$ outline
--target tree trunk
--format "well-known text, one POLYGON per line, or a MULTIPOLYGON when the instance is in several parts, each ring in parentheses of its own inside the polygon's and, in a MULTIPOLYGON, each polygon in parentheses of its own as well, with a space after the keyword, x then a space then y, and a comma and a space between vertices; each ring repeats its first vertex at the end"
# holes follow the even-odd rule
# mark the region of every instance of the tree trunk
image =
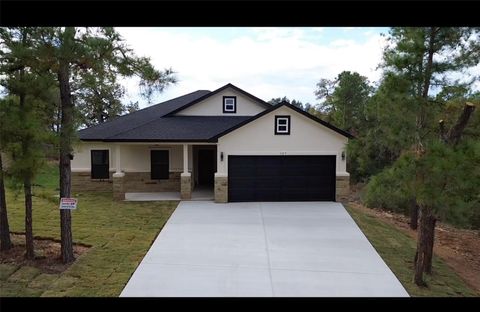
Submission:
POLYGON ((425 250, 424 267, 424 272, 428 274, 432 274, 433 247, 434 249, 434 239, 436 220, 437 220, 432 214, 426 221, 426 223, 427 227, 425 232, 426 236, 425 240, 426 242, 425 250))
POLYGON ((25 258, 33 261, 35 257, 34 250, 33 227, 32 222, 32 194, 31 181, 28 177, 24 181, 24 186, 25 208, 25 231, 26 247, 26 251, 25 258))
MULTIPOLYGON (((26 251, 25 255, 26 259, 30 260, 34 260, 35 256, 34 250, 33 231, 32 208, 32 194, 31 179, 30 172, 23 172, 24 199, 25 211, 25 243, 26 251)), ((19 94, 19 105, 20 111, 22 118, 26 119, 28 115, 27 113, 28 109, 26 106, 26 97, 25 90, 22 88, 19 94)), ((31 144, 28 137, 23 136, 21 140, 22 155, 25 159, 30 152, 31 144)), ((24 77, 25 73, 23 67, 20 71, 20 81, 24 84, 24 77)), ((25 44, 26 37, 26 33, 24 30, 23 37, 23 43, 25 44)))
POLYGON ((467 125, 471 115, 475 109, 475 107, 473 103, 467 102, 465 105, 461 115, 459 117, 455 125, 451 128, 446 136, 446 140, 445 141, 453 146, 457 145, 459 142, 464 130, 467 125))
MULTIPOLYGON (((67 198, 71 196, 71 161, 70 157, 72 152, 71 143, 71 138, 73 131, 73 104, 71 99, 69 77, 69 70, 68 63, 62 60, 60 63, 58 74, 58 79, 60 88, 61 104, 61 116, 60 139, 60 157, 59 161, 60 183, 60 198, 67 198)), ((70 210, 60 210, 61 232, 61 254, 63 263, 69 263, 74 260, 71 225, 71 214, 70 210)))
POLYGON ((5 191, 2 158, 1 151, 0 153, 0 250, 4 251, 9 249, 13 247, 10 237, 10 232, 9 227, 7 210, 6 201, 6 196, 5 191))
POLYGON ((417 230, 418 224, 418 216, 419 208, 416 202, 416 200, 415 198, 411 200, 410 206, 411 204, 410 211, 410 228, 414 230, 417 230))
POLYGON ((427 249, 429 245, 428 234, 429 226, 428 224, 432 217, 433 217, 431 207, 420 205, 420 218, 417 242, 417 252, 415 258, 415 272, 414 281, 416 285, 421 286, 427 286, 423 279, 423 274, 425 271, 425 264, 427 260, 427 249))

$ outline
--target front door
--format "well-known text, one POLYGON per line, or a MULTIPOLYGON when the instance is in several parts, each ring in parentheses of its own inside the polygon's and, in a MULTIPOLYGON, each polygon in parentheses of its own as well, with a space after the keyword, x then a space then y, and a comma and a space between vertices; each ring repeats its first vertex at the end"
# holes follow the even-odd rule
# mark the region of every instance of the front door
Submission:
POLYGON ((215 149, 200 149, 198 152, 198 181, 199 185, 208 185, 210 186, 214 184, 215 162, 215 149))

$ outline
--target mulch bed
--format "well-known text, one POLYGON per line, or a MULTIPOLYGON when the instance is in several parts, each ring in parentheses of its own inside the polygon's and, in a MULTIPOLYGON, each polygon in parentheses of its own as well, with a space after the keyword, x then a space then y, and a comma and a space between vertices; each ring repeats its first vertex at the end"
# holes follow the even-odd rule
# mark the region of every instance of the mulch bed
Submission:
MULTIPOLYGON (((66 270, 73 262, 68 264, 63 264, 61 260, 61 246, 59 241, 50 238, 34 237, 34 248, 36 257, 35 260, 25 260, 25 234, 16 233, 11 235, 12 242, 15 246, 7 251, 2 251, 0 254, 0 263, 5 264, 12 264, 24 266, 25 265, 35 267, 46 273, 60 273, 66 270)), ((89 250, 91 246, 80 244, 74 244, 73 246, 75 259, 77 258, 89 250)))

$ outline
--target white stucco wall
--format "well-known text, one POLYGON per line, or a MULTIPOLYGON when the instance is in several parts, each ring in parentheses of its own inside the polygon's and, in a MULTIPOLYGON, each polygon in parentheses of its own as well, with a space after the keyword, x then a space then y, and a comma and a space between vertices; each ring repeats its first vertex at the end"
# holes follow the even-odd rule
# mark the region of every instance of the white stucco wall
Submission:
POLYGON ((344 149, 348 139, 342 135, 302 115, 287 107, 282 107, 263 116, 252 122, 229 133, 218 139, 217 176, 224 176, 228 174, 228 155, 336 155, 336 169, 337 175, 349 175, 346 171, 346 160, 341 160, 341 155, 344 149), (291 121, 290 135, 274 135, 274 129, 275 115, 291 115, 291 121), (224 152, 224 160, 220 162, 220 153, 224 152))
POLYGON ((265 110, 265 107, 240 93, 230 88, 228 88, 220 92, 177 113, 178 116, 217 116, 221 115, 230 116, 253 116, 265 110), (229 113, 223 113, 223 96, 237 96, 236 112, 235 114, 229 113))
MULTIPOLYGON (((179 172, 183 171, 183 145, 163 145, 157 146, 153 144, 119 144, 121 153, 120 162, 122 171, 127 172, 150 172, 150 150, 155 149, 166 149, 170 151, 170 171, 175 172, 179 172)), ((91 167, 91 161, 90 150, 95 149, 109 149, 110 165, 110 171, 116 170, 116 149, 117 143, 104 143, 80 142, 74 149, 74 158, 72 161, 72 171, 79 172, 90 171, 91 167)), ((191 171, 193 161, 191 144, 188 149, 189 157, 189 171, 191 171)))
POLYGON ((93 149, 101 149, 99 150, 108 149, 109 151, 109 166, 111 171, 115 169, 115 156, 114 154, 115 148, 113 144, 108 144, 100 142, 90 142, 86 143, 80 143, 74 146, 74 157, 71 163, 71 167, 73 172, 91 171, 91 155, 90 151, 93 149))

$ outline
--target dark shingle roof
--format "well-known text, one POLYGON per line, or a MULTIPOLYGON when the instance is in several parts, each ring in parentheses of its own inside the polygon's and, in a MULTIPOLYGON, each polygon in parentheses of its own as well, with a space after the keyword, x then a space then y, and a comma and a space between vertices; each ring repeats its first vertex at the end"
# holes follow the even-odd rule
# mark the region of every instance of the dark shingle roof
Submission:
POLYGON ((78 132, 80 140, 91 141, 186 141, 205 141, 218 134, 252 117, 250 116, 182 116, 166 117, 166 115, 210 94, 212 92, 205 90, 199 90, 171 100, 151 106, 146 108, 114 119, 105 123, 81 130, 78 132))
POLYGON ((218 134, 242 122, 251 118, 251 116, 176 116, 172 117, 165 117, 157 119, 133 129, 125 131, 113 136, 107 137, 104 141, 194 141, 206 141, 218 134))
POLYGON ((79 138, 82 140, 104 140, 112 136, 128 131, 157 119, 158 119, 172 111, 184 106, 193 101, 211 92, 207 90, 200 90, 175 98, 171 100, 154 105, 126 115, 118 117, 107 122, 78 131, 79 138))

